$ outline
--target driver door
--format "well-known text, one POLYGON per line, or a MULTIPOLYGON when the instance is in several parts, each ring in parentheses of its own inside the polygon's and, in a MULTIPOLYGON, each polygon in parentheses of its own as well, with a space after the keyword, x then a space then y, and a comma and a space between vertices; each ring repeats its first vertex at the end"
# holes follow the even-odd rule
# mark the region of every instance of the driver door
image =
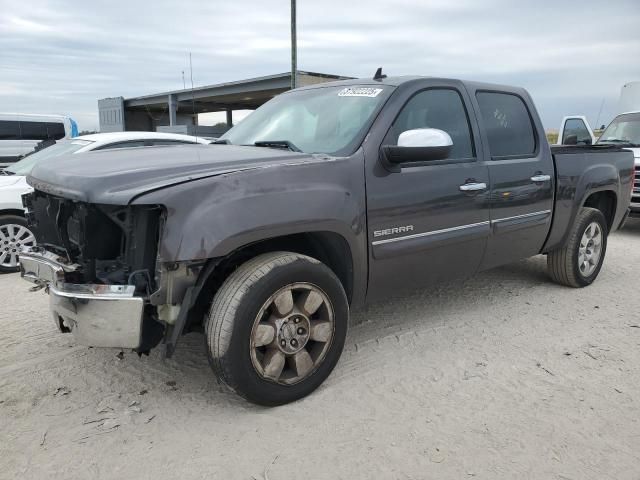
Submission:
POLYGON ((448 159, 404 164, 394 173, 382 165, 379 159, 367 160, 367 193, 368 229, 370 268, 369 297, 413 289, 459 276, 468 276, 476 272, 482 260, 490 230, 490 220, 488 204, 489 186, 488 168, 480 149, 479 136, 465 90, 455 83, 446 87, 423 88, 412 93, 400 108, 381 145, 396 145, 401 132, 419 128, 436 128, 447 132, 454 142, 448 159))

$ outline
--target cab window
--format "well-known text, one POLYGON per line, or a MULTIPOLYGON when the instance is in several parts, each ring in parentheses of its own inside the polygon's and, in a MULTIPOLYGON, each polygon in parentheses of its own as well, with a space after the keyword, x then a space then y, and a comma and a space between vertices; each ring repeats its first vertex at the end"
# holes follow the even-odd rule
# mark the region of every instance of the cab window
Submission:
POLYGON ((433 128, 442 130, 449 134, 453 142, 453 146, 449 158, 458 159, 473 158, 475 153, 468 116, 460 94, 454 89, 429 89, 420 92, 415 95, 406 103, 396 119, 392 128, 392 138, 393 144, 397 144, 398 138, 402 132, 413 129, 428 128, 433 128))
POLYGON ((476 96, 480 109, 481 116, 488 139, 489 147, 492 158, 516 157, 530 157, 535 155, 536 147, 536 141, 533 124, 528 110, 523 100, 517 95, 499 92, 478 92, 476 96))

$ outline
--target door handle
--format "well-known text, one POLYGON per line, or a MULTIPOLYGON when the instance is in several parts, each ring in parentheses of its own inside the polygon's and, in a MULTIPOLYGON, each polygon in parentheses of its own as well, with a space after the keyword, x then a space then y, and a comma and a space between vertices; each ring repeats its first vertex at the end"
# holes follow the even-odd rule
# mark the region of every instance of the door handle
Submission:
POLYGON ((488 188, 487 187, 486 183, 467 183, 459 186, 459 190, 464 192, 475 191, 485 190, 488 188))
POLYGON ((538 174, 531 177, 531 181, 536 182, 545 182, 550 180, 552 176, 543 174, 538 174))

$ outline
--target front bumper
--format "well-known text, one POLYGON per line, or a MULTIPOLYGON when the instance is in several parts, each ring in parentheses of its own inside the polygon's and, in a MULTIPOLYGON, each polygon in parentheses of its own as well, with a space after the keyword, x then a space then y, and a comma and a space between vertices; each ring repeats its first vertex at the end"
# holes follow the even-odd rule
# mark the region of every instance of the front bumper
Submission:
POLYGON ((76 271, 79 266, 66 263, 63 259, 52 253, 37 247, 22 252, 19 256, 21 275, 24 279, 46 288, 50 298, 50 310, 57 327, 61 332, 71 332, 80 344, 98 347, 138 348, 142 340, 142 334, 144 299, 134 296, 135 287, 131 285, 99 285, 66 283, 65 276, 76 271))

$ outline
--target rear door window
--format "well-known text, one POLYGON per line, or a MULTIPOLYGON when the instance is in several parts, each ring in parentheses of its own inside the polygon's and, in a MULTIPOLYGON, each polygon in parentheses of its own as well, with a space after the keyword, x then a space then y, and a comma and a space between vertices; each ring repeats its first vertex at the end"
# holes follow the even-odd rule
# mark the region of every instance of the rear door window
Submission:
POLYGON ((94 150, 104 150, 124 148, 143 147, 145 146, 145 140, 132 140, 130 141, 125 141, 117 143, 109 144, 97 148, 94 150))
POLYGON ((23 140, 44 140, 48 139, 47 126, 46 122, 40 122, 22 121, 20 123, 21 135, 23 140))
POLYGON ((181 140, 159 139, 153 139, 145 141, 145 146, 168 146, 175 145, 192 144, 196 142, 181 140))
POLYGON ((46 124, 47 128, 47 134, 49 139, 59 140, 65 137, 65 129, 63 124, 58 122, 49 122, 46 124))
POLYGON ((479 91, 476 95, 481 115, 486 131, 492 158, 515 157, 529 157, 534 156, 536 149, 536 142, 533 124, 528 110, 523 100, 517 95, 506 93, 479 91))
POLYGON ((20 140, 20 125, 18 121, 10 121, 0 120, 0 140, 20 140))

